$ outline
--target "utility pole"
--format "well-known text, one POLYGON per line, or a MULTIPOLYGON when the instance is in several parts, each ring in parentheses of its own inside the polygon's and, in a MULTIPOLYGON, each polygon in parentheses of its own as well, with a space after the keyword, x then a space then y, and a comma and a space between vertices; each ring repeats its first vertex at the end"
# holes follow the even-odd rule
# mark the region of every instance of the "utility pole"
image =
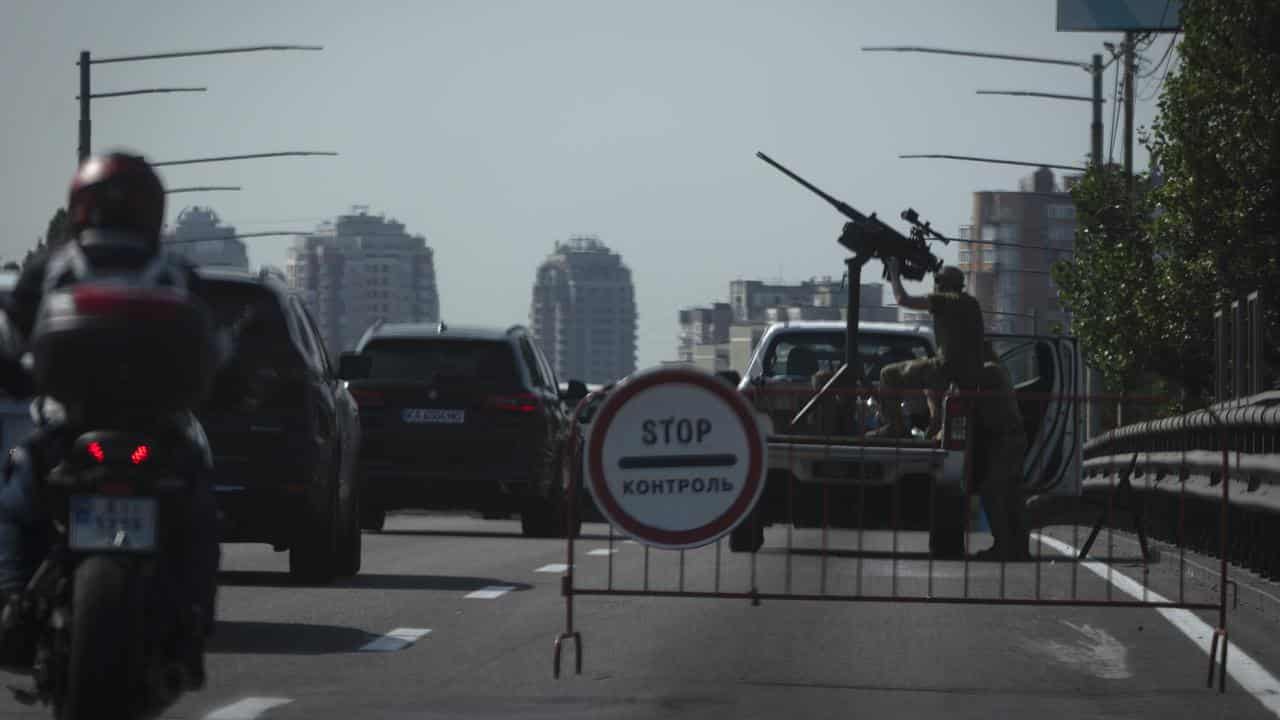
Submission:
POLYGON ((1103 164, 1103 133, 1102 114, 1103 70, 1101 54, 1094 54, 1092 58, 1091 71, 1092 76, 1093 98, 1091 133, 1092 166, 1096 169, 1100 169, 1103 164))
POLYGON ((1132 202, 1134 190, 1133 161, 1133 120, 1134 114, 1136 50, 1136 34, 1132 31, 1127 31, 1122 49, 1124 66, 1124 158, 1123 158, 1128 200, 1132 202))

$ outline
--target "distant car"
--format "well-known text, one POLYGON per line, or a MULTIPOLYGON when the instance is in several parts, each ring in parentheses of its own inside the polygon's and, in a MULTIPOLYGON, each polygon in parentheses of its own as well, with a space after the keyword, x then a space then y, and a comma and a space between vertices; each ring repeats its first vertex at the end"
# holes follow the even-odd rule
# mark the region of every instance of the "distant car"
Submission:
POLYGON ((553 369, 527 331, 518 325, 507 329, 467 328, 434 324, 375 324, 360 341, 355 352, 343 356, 344 370, 360 408, 363 438, 360 466, 363 506, 363 528, 381 530, 387 511, 402 508, 476 509, 488 516, 519 512, 524 536, 557 537, 567 532, 563 453, 571 422, 570 395, 586 395, 581 383, 572 383, 578 392, 561 395, 553 369))
POLYGON ((327 582, 338 576, 354 575, 360 570, 361 538, 355 468, 360 439, 358 410, 344 382, 336 377, 310 313, 276 276, 269 273, 257 275, 230 269, 199 268, 216 321, 226 326, 251 313, 241 333, 233 365, 220 379, 208 403, 199 413, 215 457, 215 489, 223 519, 223 542, 265 542, 289 553, 290 574, 306 582, 327 582))

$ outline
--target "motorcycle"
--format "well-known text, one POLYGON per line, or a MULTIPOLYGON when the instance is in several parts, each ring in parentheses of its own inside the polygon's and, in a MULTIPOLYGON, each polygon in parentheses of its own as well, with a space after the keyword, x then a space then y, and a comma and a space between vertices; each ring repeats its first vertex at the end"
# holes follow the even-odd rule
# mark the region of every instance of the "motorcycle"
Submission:
POLYGON ((50 425, 43 442, 55 447, 56 463, 35 480, 36 500, 49 520, 50 549, 6 624, 23 623, 34 640, 34 691, 14 690, 19 701, 52 705, 56 718, 153 717, 203 680, 193 675, 211 616, 181 601, 197 499, 193 479, 210 457, 208 447, 190 411, 209 389, 217 360, 217 345, 207 309, 182 287, 124 276, 91 280, 47 291, 30 341, 31 369, 39 397, 34 407, 55 407, 65 416, 50 425))

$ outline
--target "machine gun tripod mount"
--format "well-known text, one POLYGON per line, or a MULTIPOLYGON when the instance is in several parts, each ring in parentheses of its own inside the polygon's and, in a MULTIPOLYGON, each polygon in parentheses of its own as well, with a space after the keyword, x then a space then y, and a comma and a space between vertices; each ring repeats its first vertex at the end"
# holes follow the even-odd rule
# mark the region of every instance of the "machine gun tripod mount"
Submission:
MULTIPOLYGON (((888 260, 897 259, 902 277, 918 281, 941 268, 943 262, 929 249, 929 239, 936 239, 946 243, 948 239, 931 228, 929 222, 922 222, 913 208, 904 209, 900 217, 912 226, 909 236, 905 236, 876 217, 875 212, 868 216, 821 190, 762 152, 757 152, 756 156, 823 199, 848 219, 838 242, 854 254, 845 260, 848 294, 846 317, 845 362, 792 419, 792 426, 801 422, 829 390, 839 382, 846 387, 859 387, 867 381, 862 376, 862 364, 858 361, 858 326, 860 310, 861 269, 872 259, 888 260)), ((888 277, 887 265, 882 276, 888 277)))

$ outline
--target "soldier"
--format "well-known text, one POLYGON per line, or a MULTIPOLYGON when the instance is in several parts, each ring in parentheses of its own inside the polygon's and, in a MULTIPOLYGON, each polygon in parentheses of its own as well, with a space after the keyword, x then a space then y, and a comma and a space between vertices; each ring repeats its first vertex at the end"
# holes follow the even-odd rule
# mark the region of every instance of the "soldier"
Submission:
POLYGON ((909 432, 903 417, 901 391, 908 388, 922 388, 931 393, 943 392, 953 380, 963 391, 977 387, 982 369, 983 323, 981 309, 976 299, 964 291, 964 275, 958 267, 944 266, 935 275, 935 291, 922 297, 909 295, 903 287, 897 258, 884 261, 897 303, 904 308, 929 311, 933 319, 937 350, 936 357, 911 360, 885 366, 880 373, 881 391, 890 391, 881 396, 880 409, 883 425, 867 436, 896 438, 907 436, 909 432))
POLYGON ((1008 373, 999 362, 988 342, 986 348, 987 361, 984 365, 979 380, 980 393, 977 405, 973 461, 975 465, 974 477, 979 479, 979 490, 993 538, 992 547, 977 554, 977 560, 992 560, 1023 561, 1029 559, 1029 538, 1024 517, 1025 511, 1022 470, 1027 444, 1026 434, 1016 395, 1008 373))

